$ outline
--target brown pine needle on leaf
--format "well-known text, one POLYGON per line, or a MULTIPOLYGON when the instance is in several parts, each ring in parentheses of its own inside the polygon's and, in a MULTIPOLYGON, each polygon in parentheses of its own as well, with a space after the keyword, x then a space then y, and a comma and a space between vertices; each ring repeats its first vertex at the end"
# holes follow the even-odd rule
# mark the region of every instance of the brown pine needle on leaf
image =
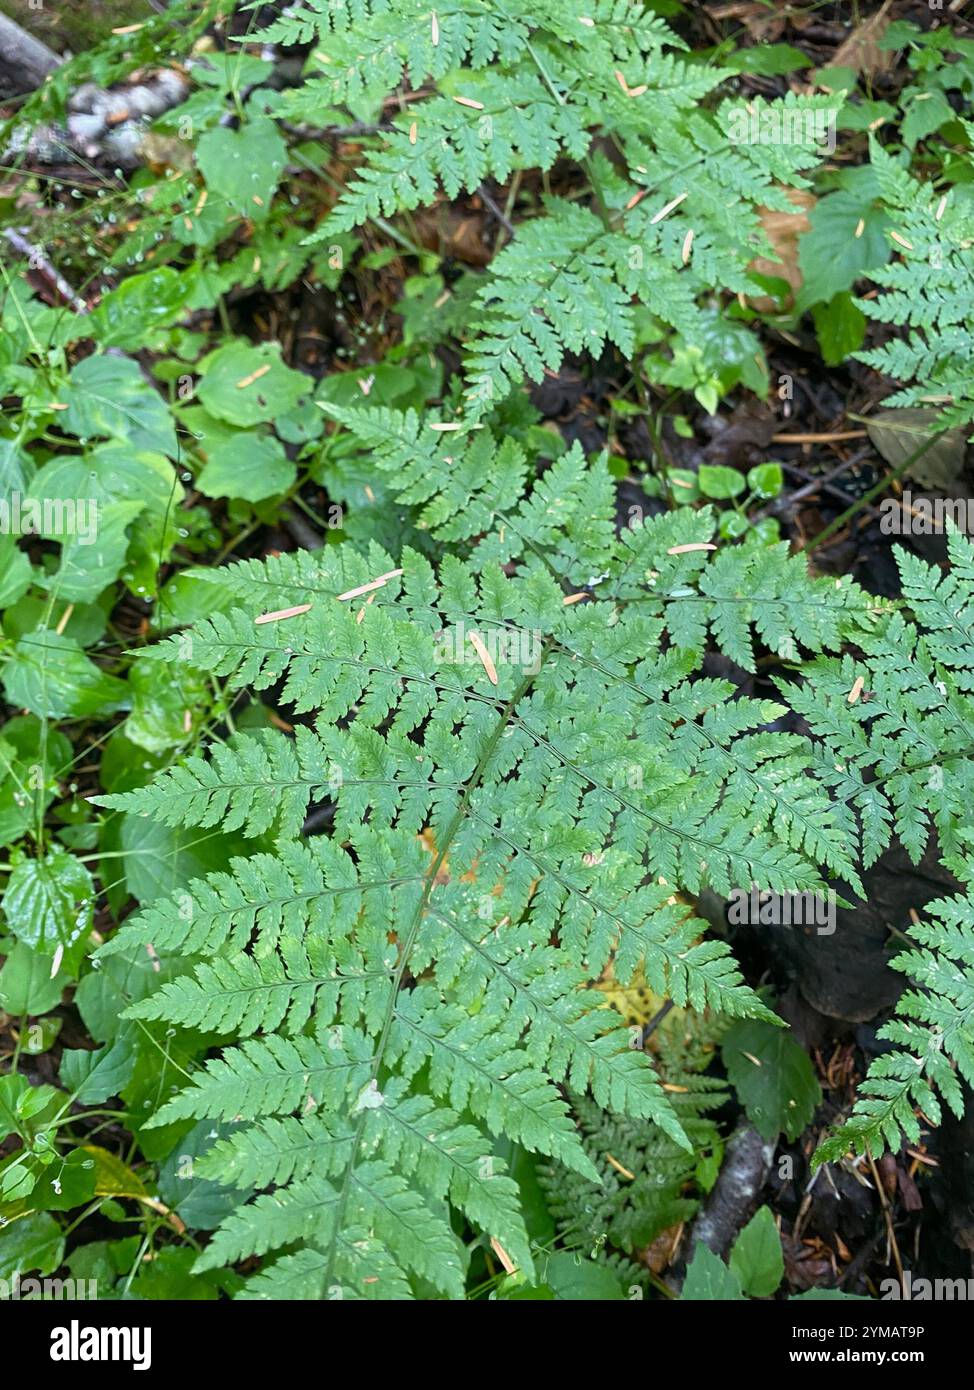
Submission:
POLYGON ((266 363, 247 376, 236 382, 236 389, 243 389, 248 387, 271 370, 270 363, 266 363))
POLYGON ((623 1176, 631 1181, 635 1181, 635 1174, 623 1166, 612 1154, 607 1152, 604 1156, 610 1165, 623 1176))
POLYGON ((495 665, 480 635, 475 632, 469 632, 468 637, 485 669, 488 678, 494 686, 498 686, 498 679, 495 665))
POLYGON ((496 1238, 492 1236, 490 1239, 490 1244, 499 1261, 507 1274, 510 1275, 516 1272, 516 1266, 507 1253, 496 1238))
POLYGON ((308 603, 301 605, 297 605, 286 609, 269 612, 259 615, 254 619, 255 625, 260 625, 287 619, 304 613, 311 610, 312 604, 308 603))
POLYGON ((688 192, 684 191, 675 197, 655 214, 651 220, 650 225, 655 225, 663 219, 686 199, 688 192))
POLYGON ((337 596, 337 601, 345 601, 369 593, 382 587, 391 579, 403 574, 403 569, 399 568, 382 575, 367 583, 356 587, 337 596))
POLYGON ((375 594, 373 591, 366 600, 366 603, 361 606, 356 616, 356 623, 359 624, 363 621, 367 606, 373 603, 375 598, 375 594))

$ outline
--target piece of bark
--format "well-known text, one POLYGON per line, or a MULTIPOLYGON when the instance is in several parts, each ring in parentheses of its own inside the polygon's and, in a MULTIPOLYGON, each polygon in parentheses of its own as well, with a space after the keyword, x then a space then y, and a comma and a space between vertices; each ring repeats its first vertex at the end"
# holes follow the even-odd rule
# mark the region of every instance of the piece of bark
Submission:
POLYGON ((0 13, 0 98, 26 94, 37 89, 51 72, 59 66, 62 60, 45 44, 26 31, 4 14, 0 13))
POLYGON ((686 1243, 685 1258, 688 1263, 697 1244, 702 1243, 720 1257, 725 1256, 737 1235, 750 1218, 757 1206, 759 1196, 768 1178, 775 1149, 775 1143, 764 1139, 753 1127, 746 1126, 737 1130, 729 1140, 718 1178, 704 1206, 695 1219, 686 1243))

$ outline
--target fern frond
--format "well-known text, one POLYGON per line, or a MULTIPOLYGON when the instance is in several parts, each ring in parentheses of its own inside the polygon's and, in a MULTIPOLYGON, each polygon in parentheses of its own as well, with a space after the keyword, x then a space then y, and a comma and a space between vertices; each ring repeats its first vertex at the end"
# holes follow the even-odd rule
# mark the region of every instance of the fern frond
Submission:
MULTIPOLYGON (((349 1243, 347 1225, 370 1231, 399 1269, 407 1269, 428 1280, 447 1297, 462 1298, 463 1284, 462 1247, 446 1221, 421 1199, 414 1187, 382 1161, 372 1160, 350 1168, 344 1185, 334 1185, 321 1175, 310 1177, 271 1194, 264 1194, 227 1217, 194 1267, 199 1271, 231 1263, 250 1253, 262 1254, 300 1240, 316 1248, 335 1246, 338 1233, 342 1234, 333 1269, 342 1274, 349 1243)), ((374 1277, 363 1272, 361 1279, 374 1277)))
POLYGON ((364 1227, 346 1226, 335 1234, 337 1253, 332 1259, 318 1249, 307 1245, 281 1257, 251 1278, 237 1296, 245 1300, 340 1300, 344 1299, 386 1301, 411 1300, 414 1296, 413 1289, 401 1266, 385 1247, 364 1227))
MULTIPOLYGON (((896 1152, 904 1141, 915 1144, 921 1139, 921 1118, 938 1125, 942 1115, 941 1097, 957 1118, 964 1114, 964 1095, 960 1080, 974 1085, 974 894, 939 900, 924 907, 924 918, 907 929, 912 946, 891 961, 892 966, 908 976, 913 985, 899 999, 896 1016, 878 1032, 879 1038, 892 1044, 894 1049, 874 1059, 862 1084, 851 1117, 817 1149, 815 1162, 835 1161, 850 1150, 877 1155, 888 1149, 896 1152)), ((968 862, 965 876, 969 881, 974 871, 974 863, 968 862)))
POLYGON ((869 275, 885 291, 876 298, 856 300, 868 317, 907 329, 904 337, 856 354, 862 361, 894 378, 912 383, 888 398, 889 406, 938 406, 942 425, 968 424, 974 417, 974 390, 971 386, 969 365, 974 336, 971 305, 974 294, 974 262, 969 251, 974 239, 974 206, 963 182, 942 195, 908 173, 873 138, 869 155, 891 220, 890 235, 897 258, 869 275))
MULTIPOLYGON (((407 1095, 404 1082, 395 1079, 369 1108, 361 1142, 370 1153, 379 1152, 395 1174, 413 1180, 437 1202, 447 1198, 483 1230, 493 1233, 521 1269, 531 1270, 532 1259, 519 1208, 517 1185, 505 1174, 504 1166, 491 1152, 482 1132, 423 1095, 407 1095)), ((330 1176, 346 1172, 353 1155, 355 1131, 347 1122, 336 1134, 333 1122, 316 1113, 297 1118, 271 1119, 215 1144, 198 1166, 199 1173, 229 1184, 247 1188, 304 1182, 316 1176, 330 1176)))
POLYGON ((473 0, 430 11, 417 0, 396 0, 360 9, 279 21, 273 33, 317 31, 326 36, 317 71, 284 105, 291 118, 322 125, 328 112, 394 91, 407 72, 414 92, 423 94, 367 149, 362 163, 311 240, 325 240, 373 220, 477 191, 487 178, 506 183, 515 170, 549 171, 559 157, 581 164, 592 181, 593 209, 556 199, 545 200, 540 215, 520 223, 513 241, 495 256, 480 292, 467 365, 467 419, 476 423, 523 382, 557 369, 567 353, 600 354, 607 343, 632 356, 634 304, 642 303, 661 323, 700 339, 705 331, 701 300, 719 289, 740 295, 760 289, 751 269, 756 254, 774 255, 761 224, 762 209, 793 210, 787 190, 803 188, 822 151, 807 133, 818 116, 834 117, 834 96, 787 96, 778 103, 748 103, 748 122, 774 121, 778 136, 757 139, 737 129, 746 107, 731 97, 706 110, 705 101, 732 74, 664 51, 684 46, 663 21, 627 0, 566 0, 487 12, 473 0), (624 175, 590 159, 594 139, 609 135, 623 158, 624 175))
MULTIPOLYGON (((204 956, 245 950, 255 936, 255 954, 266 958, 283 940, 301 940, 309 931, 326 935, 336 945, 347 940, 358 925, 378 935, 392 927, 391 912, 397 908, 407 911, 429 865, 418 844, 395 837, 372 834, 365 828, 358 837, 359 848, 371 869, 362 875, 352 856, 328 838, 316 838, 307 843, 282 841, 275 852, 234 859, 229 872, 216 872, 190 883, 187 893, 152 903, 138 918, 128 922, 101 948, 102 956, 122 952, 149 939, 156 949, 185 956, 204 956)), ((163 777, 160 787, 163 812, 169 808, 169 786, 163 777)), ((133 793, 139 805, 150 811, 154 803, 150 795, 133 793)))
POLYGON ((974 548, 967 538, 955 533, 948 539, 953 568, 950 576, 902 550, 896 551, 905 600, 916 615, 919 626, 897 614, 858 640, 862 655, 820 659, 810 667, 808 684, 788 690, 788 699, 829 747, 822 760, 822 774, 839 798, 856 811, 862 822, 864 861, 873 863, 895 831, 916 863, 920 859, 932 829, 936 830, 942 855, 952 869, 965 858, 968 814, 974 787, 974 647, 969 624, 974 618, 974 548), (859 677, 861 696, 850 704, 850 695, 859 677))
POLYGON ((429 99, 416 114, 400 117, 382 146, 348 185, 335 209, 310 240, 323 241, 377 218, 435 202, 441 188, 448 198, 476 189, 488 176, 506 182, 515 168, 549 169, 563 152, 582 159, 590 142, 581 111, 552 97, 535 73, 509 77, 492 73, 469 76, 463 87, 465 106, 446 96, 429 99))
MULTIPOLYGON (((268 1189, 225 1220, 204 1257, 204 1268, 251 1253, 281 1256, 254 1284, 255 1295, 321 1276, 322 1289, 360 1297, 364 1267, 350 1253, 350 1232, 368 1231, 369 1260, 398 1296, 404 1278, 455 1291, 462 1269, 446 1225, 430 1225, 419 1254, 403 1228, 448 1201, 526 1267, 531 1256, 510 1188, 492 1159, 495 1136, 513 1140, 592 1181, 597 1175, 567 1112, 562 1087, 645 1123, 678 1149, 690 1143, 678 1106, 593 982, 611 959, 621 981, 641 970, 656 991, 727 1015, 772 1017, 742 979, 724 942, 711 940, 680 894, 747 881, 784 890, 820 886, 820 862, 855 872, 841 841, 854 826, 845 808, 834 808, 809 745, 764 727, 780 708, 767 701, 732 700, 729 682, 692 680, 712 634, 736 656, 755 639, 828 651, 870 624, 869 607, 853 587, 812 580, 782 554, 759 560, 740 548, 710 557, 711 516, 676 514, 617 537, 609 474, 573 450, 514 493, 523 462, 507 449, 513 475, 503 516, 494 502, 461 525, 472 558, 446 554, 437 565, 407 545, 398 560, 374 545, 230 566, 213 589, 224 609, 149 651, 164 661, 175 653, 237 686, 275 687, 296 710, 317 716, 314 727, 244 736, 109 804, 184 826, 225 820, 278 842, 127 920, 103 955, 149 941, 178 973, 130 1009, 131 1016, 209 1032, 227 1043, 157 1115, 157 1124, 196 1118, 238 1122, 203 1166, 268 1189), (330 835, 294 841, 309 802, 326 796, 334 809, 330 835), (523 536, 505 550, 512 520, 523 536), (586 602, 564 602, 581 582, 586 602)), ((401 482, 429 507, 443 474, 424 492, 417 472, 401 482)), ((345 416, 368 441, 388 419, 345 416)))
POLYGON ((344 106, 397 88, 406 71, 417 89, 428 79, 438 80, 466 63, 474 73, 489 66, 515 64, 523 58, 531 41, 543 48, 553 40, 567 52, 577 51, 592 67, 620 61, 641 62, 665 47, 686 47, 661 18, 633 0, 550 0, 511 7, 496 4, 489 9, 477 0, 458 0, 432 9, 422 0, 353 0, 336 4, 307 0, 307 4, 276 20, 261 36, 265 41, 292 44, 322 40, 305 93, 298 93, 291 113, 307 120, 309 107, 344 106))
POLYGON ((562 1242, 569 1248, 577 1247, 619 1269, 627 1283, 645 1283, 645 1268, 635 1260, 660 1232, 692 1217, 699 1203, 689 1194, 698 1157, 719 1144, 719 1130, 709 1115, 726 1101, 726 1085, 704 1074, 722 1025, 707 1017, 692 1012, 678 1018, 672 1030, 664 1027, 654 1038, 658 1063, 685 1129, 693 1141, 694 1154, 688 1154, 655 1126, 636 1128, 622 1123, 585 1097, 572 1096, 572 1106, 585 1151, 598 1175, 597 1182, 569 1171, 559 1164, 539 1164, 539 1179, 562 1242))
POLYGON ((373 1050, 363 1031, 347 1028, 323 1029, 321 1041, 300 1035, 290 1038, 274 1033, 246 1040, 207 1061, 204 1068, 193 1077, 193 1084, 180 1092, 153 1117, 152 1124, 167 1124, 185 1118, 202 1118, 247 1120, 299 1111, 338 1111, 350 1096, 359 1096, 368 1083, 373 1050))

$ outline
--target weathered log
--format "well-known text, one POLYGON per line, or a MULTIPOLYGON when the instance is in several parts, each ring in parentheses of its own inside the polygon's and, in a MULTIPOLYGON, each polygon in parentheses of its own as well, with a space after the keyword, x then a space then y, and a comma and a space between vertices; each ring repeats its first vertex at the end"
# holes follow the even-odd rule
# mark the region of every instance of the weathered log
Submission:
POLYGON ((51 72, 60 65, 62 59, 45 44, 27 32, 12 20, 0 12, 0 99, 26 94, 37 89, 51 72))

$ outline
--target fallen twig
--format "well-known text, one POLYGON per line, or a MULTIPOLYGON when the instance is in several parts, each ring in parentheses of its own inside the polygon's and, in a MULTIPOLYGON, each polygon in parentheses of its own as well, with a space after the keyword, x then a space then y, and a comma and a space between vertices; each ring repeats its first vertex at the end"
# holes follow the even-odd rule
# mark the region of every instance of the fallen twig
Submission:
POLYGON ((65 302, 78 313, 87 313, 89 309, 87 302, 78 294, 45 255, 41 249, 27 239, 16 229, 7 228, 3 230, 3 237, 18 253, 27 257, 29 262, 29 268, 37 272, 61 298, 65 302))
POLYGON ((772 443, 790 443, 803 444, 837 442, 866 437, 868 432, 864 430, 847 430, 843 431, 796 433, 777 433, 772 436, 772 443))
POLYGON ((769 1173, 775 1147, 774 1143, 763 1138, 754 1128, 747 1126, 736 1131, 729 1140, 719 1175, 703 1209, 698 1214, 689 1233, 686 1251, 687 1261, 691 1258, 695 1246, 701 1242, 719 1256, 725 1256, 737 1234, 750 1218, 769 1173))

